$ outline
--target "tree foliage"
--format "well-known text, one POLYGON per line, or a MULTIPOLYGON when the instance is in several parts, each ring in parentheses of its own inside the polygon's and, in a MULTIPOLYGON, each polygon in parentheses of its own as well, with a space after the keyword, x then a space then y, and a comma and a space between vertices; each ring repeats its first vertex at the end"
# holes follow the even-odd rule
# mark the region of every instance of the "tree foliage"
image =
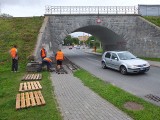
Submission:
POLYGON ((68 35, 64 40, 64 45, 70 45, 77 44, 75 45, 79 44, 79 39, 78 38, 74 38, 70 36, 72 35, 68 35))
POLYGON ((90 47, 95 47, 93 46, 99 47, 100 42, 99 42, 98 38, 97 38, 94 36, 90 36, 86 42, 85 43, 90 47))

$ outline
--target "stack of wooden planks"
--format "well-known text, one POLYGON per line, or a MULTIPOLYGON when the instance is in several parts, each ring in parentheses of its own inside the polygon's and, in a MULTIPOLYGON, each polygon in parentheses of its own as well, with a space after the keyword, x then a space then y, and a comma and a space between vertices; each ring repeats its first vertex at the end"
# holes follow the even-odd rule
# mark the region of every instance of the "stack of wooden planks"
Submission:
POLYGON ((33 82, 28 82, 20 83, 19 92, 23 92, 27 91, 38 90, 42 89, 42 87, 39 82, 40 81, 31 81, 33 82))
POLYGON ((24 76, 22 80, 27 82, 20 83, 19 92, 21 92, 17 94, 16 99, 16 107, 17 111, 19 109, 31 107, 35 106, 39 106, 44 105, 46 104, 42 94, 40 90, 42 89, 42 86, 41 86, 39 81, 34 81, 37 80, 41 80, 42 78, 42 74, 41 74, 35 73, 37 74, 27 74, 24 76))
POLYGON ((25 81, 32 80, 41 80, 42 79, 42 75, 37 73, 38 74, 27 74, 21 79, 25 81))
POLYGON ((34 92, 29 92, 21 93, 17 94, 16 101, 16 109, 19 110, 17 109, 27 108, 33 106, 45 105, 45 101, 41 93, 41 91, 32 91, 34 92))

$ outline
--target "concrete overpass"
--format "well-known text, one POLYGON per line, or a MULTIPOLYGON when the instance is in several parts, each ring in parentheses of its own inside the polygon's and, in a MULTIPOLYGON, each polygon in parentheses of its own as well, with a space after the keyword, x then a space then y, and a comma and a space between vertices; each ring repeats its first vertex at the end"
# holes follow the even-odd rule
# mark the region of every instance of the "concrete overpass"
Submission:
MULTIPOLYGON (((101 9, 98 8, 94 11, 98 12, 97 14, 93 13, 80 13, 80 7, 78 10, 79 14, 75 14, 75 12, 71 13, 71 7, 68 11, 66 7, 65 10, 56 7, 55 9, 50 9, 56 11, 55 15, 52 11, 47 14, 45 14, 45 18, 43 26, 40 32, 39 37, 38 43, 35 51, 35 55, 38 55, 39 50, 42 43, 46 43, 48 50, 54 51, 55 53, 59 46, 60 47, 63 41, 68 34, 75 32, 85 32, 91 34, 99 39, 102 43, 103 49, 106 50, 127 50, 133 53, 138 56, 149 57, 160 57, 160 28, 142 18, 135 10, 137 10, 133 7, 133 11, 129 10, 130 11, 126 11, 127 7, 122 10, 115 9, 114 13, 113 13, 107 9, 108 14, 104 14, 104 9, 102 13, 101 14, 101 9), (65 12, 69 12, 69 14, 67 13, 65 12)), ((84 12, 83 8, 81 12, 84 12)), ((91 12, 90 8, 89 11, 91 12)))

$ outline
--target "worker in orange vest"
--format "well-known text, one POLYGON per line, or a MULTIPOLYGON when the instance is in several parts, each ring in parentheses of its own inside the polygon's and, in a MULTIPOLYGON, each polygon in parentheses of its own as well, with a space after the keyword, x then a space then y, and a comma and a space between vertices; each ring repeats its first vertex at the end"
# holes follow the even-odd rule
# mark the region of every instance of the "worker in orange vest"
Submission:
POLYGON ((55 56, 57 63, 57 71, 59 71, 62 67, 62 62, 64 59, 64 53, 60 50, 62 49, 59 49, 56 54, 55 56))
POLYGON ((18 46, 14 45, 13 48, 9 49, 11 50, 9 51, 12 58, 12 72, 17 72, 18 70, 18 56, 17 52, 18 54, 17 47, 18 46))
POLYGON ((47 56, 47 53, 44 47, 44 44, 41 49, 40 53, 42 60, 47 56))
POLYGON ((43 58, 42 62, 42 66, 47 65, 47 70, 50 71, 51 71, 51 67, 53 66, 52 60, 50 58, 46 57, 44 58, 43 58))

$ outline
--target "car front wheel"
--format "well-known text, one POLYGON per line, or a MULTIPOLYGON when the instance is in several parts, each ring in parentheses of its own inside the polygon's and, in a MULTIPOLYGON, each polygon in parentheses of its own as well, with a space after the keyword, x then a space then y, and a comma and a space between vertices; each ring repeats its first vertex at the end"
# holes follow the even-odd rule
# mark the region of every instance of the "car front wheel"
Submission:
POLYGON ((125 66, 121 66, 120 69, 121 74, 126 75, 127 74, 127 70, 125 66))
POLYGON ((104 61, 101 63, 103 69, 106 69, 107 68, 104 61))

